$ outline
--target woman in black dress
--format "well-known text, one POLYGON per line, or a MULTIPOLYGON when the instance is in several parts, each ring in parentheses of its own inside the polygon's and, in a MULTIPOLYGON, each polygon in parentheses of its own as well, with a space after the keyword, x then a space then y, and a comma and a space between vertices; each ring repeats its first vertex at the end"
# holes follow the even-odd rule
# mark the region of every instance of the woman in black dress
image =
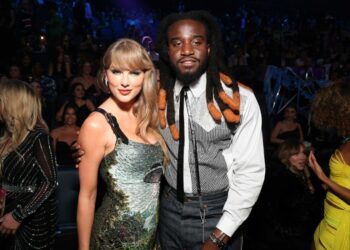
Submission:
POLYGON ((265 182, 258 201, 253 210, 248 226, 250 237, 247 249, 270 250, 309 250, 312 242, 313 233, 318 223, 322 216, 322 202, 324 195, 324 191, 320 183, 314 175, 308 171, 307 164, 307 158, 304 145, 296 139, 288 139, 280 145, 278 152, 278 162, 268 164, 266 174, 265 182))
POLYGON ((47 127, 41 116, 41 103, 29 85, 21 81, 13 80, 0 83, 0 121, 5 123, 5 132, 0 138, 0 172, 1 188, 6 191, 5 211, 0 220, 0 243, 1 249, 53 249, 57 215, 57 208, 55 192, 57 185, 57 173, 55 160, 47 127))
POLYGON ((76 107, 77 111, 76 116, 77 114, 77 125, 80 127, 84 121, 89 115, 91 112, 95 110, 95 107, 93 103, 90 99, 85 97, 86 92, 82 83, 76 83, 72 85, 71 94, 70 98, 66 100, 66 102, 61 106, 56 115, 56 120, 60 122, 62 121, 62 119, 65 107, 68 104, 77 106, 76 107))

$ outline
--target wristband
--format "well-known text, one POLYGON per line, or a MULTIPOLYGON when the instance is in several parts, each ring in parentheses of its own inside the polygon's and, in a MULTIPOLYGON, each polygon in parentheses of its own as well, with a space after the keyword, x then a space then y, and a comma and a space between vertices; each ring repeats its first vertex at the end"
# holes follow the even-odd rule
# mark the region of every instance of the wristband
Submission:
POLYGON ((217 238, 214 233, 211 233, 209 237, 213 244, 214 243, 219 249, 223 249, 226 245, 223 241, 217 238))

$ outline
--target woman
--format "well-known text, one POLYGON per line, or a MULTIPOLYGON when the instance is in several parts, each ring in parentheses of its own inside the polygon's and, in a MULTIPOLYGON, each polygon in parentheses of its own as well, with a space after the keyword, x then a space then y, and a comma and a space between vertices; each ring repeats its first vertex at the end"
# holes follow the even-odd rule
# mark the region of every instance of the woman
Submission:
POLYGON ((309 164, 311 168, 322 182, 328 187, 328 190, 324 204, 324 217, 317 228, 314 235, 314 249, 328 249, 337 250, 350 249, 350 79, 343 79, 337 81, 322 89, 318 93, 315 98, 311 109, 315 125, 321 128, 336 128, 338 133, 342 138, 341 145, 334 153, 329 161, 330 171, 330 177, 327 177, 318 163, 313 153, 310 154, 309 160, 309 164))
POLYGON ((297 114, 296 110, 294 106, 287 106, 284 112, 284 118, 283 120, 278 122, 272 131, 270 141, 274 144, 278 145, 282 143, 287 139, 290 139, 295 138, 301 142, 303 142, 304 138, 301 126, 297 121, 296 118, 297 118, 297 114))
POLYGON ((85 60, 79 66, 79 75, 73 78, 72 82, 72 85, 78 82, 82 84, 83 85, 85 90, 88 97, 91 98, 97 94, 99 94, 99 88, 96 88, 97 80, 95 76, 93 76, 93 66, 91 61, 85 60))
POLYGON ((320 209, 322 191, 321 187, 315 181, 307 170, 307 158, 304 145, 297 140, 289 139, 280 145, 278 152, 279 164, 275 166, 269 166, 263 190, 261 196, 261 206, 259 211, 254 211, 259 213, 259 217, 262 221, 256 234, 259 239, 257 244, 257 248, 262 250, 266 249, 273 250, 287 249, 309 250, 311 245, 313 232, 321 216, 321 207, 320 209))
POLYGON ((78 223, 79 249, 152 249, 156 235, 159 180, 162 170, 161 165, 165 158, 166 146, 158 130, 157 95, 156 73, 153 64, 146 51, 135 41, 128 39, 122 39, 110 45, 103 58, 103 68, 101 72, 100 82, 110 93, 110 97, 94 112, 87 118, 81 129, 78 142, 85 153, 82 157, 79 165, 80 183, 80 188, 77 219, 78 223), (98 174, 99 170, 107 187, 107 192, 100 207, 94 216, 98 174))
POLYGON ((95 110, 95 106, 91 100, 87 98, 85 98, 85 89, 82 83, 76 83, 72 85, 71 96, 61 107, 57 113, 56 116, 56 120, 58 121, 62 121, 63 113, 64 109, 67 104, 75 105, 77 109, 77 126, 81 126, 84 121, 88 116, 91 112, 95 110))
POLYGON ((63 117, 63 124, 64 125, 52 130, 50 134, 53 139, 53 143, 57 159, 57 163, 60 165, 73 165, 75 164, 74 160, 72 156, 73 153, 71 149, 72 144, 77 141, 79 128, 77 125, 77 110, 75 105, 68 104, 64 106, 63 117))
POLYGON ((5 122, 5 132, 0 138, 0 160, 2 189, 6 190, 7 195, 4 216, 0 218, 0 243, 1 249, 53 249, 57 215, 56 199, 55 192, 57 185, 57 175, 55 162, 47 127, 41 116, 41 102, 29 85, 21 81, 15 80, 0 83, 0 121, 5 122))

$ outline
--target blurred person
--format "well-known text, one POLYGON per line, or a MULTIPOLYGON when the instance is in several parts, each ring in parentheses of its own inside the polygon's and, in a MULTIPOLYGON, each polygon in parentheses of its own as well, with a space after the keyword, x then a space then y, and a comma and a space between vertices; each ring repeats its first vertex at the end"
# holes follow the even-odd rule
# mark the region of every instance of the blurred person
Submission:
POLYGON ((48 71, 48 75, 54 79, 56 83, 58 94, 62 94, 67 92, 68 88, 68 80, 71 79, 72 75, 71 70, 71 59, 70 57, 65 51, 61 45, 57 45, 51 57, 51 62, 50 60, 48 71))
POLYGON ((91 112, 95 110, 95 106, 92 101, 88 98, 86 98, 86 92, 83 84, 78 82, 75 82, 71 87, 71 94, 68 100, 65 101, 65 102, 60 108, 56 114, 56 120, 61 122, 62 121, 63 113, 64 109, 67 104, 75 105, 77 110, 76 117, 77 115, 77 126, 81 126, 84 121, 89 115, 91 112))
POLYGON ((47 72, 44 67, 42 63, 38 62, 35 62, 32 69, 33 76, 32 74, 33 79, 34 79, 39 82, 42 90, 42 94, 43 100, 45 103, 46 114, 45 118, 47 123, 49 127, 52 127, 52 124, 54 120, 54 113, 56 102, 57 92, 57 88, 55 80, 52 77, 48 76, 47 72))
POLYGON ((22 74, 20 66, 16 64, 13 64, 9 67, 8 76, 9 79, 22 80, 22 74))
POLYGON ((314 245, 312 249, 320 250, 325 249, 339 250, 350 249, 350 154, 350 82, 349 77, 335 81, 318 92, 312 104, 311 110, 313 122, 317 127, 326 129, 331 128, 337 129, 338 135, 342 137, 339 148, 335 150, 329 161, 330 173, 329 177, 326 175, 314 156, 313 152, 310 153, 309 160, 309 164, 311 168, 322 182, 326 185, 328 191, 324 203, 324 217, 316 229, 314 236, 314 245))
POLYGON ((77 110, 76 105, 68 104, 64 106, 63 115, 63 125, 59 127, 52 130, 50 134, 53 139, 53 144, 56 155, 58 165, 75 165, 74 161, 72 157, 73 151, 72 153, 71 146, 72 144, 77 141, 78 136, 79 126, 77 126, 77 110))
POLYGON ((2 249, 53 249, 54 243, 57 218, 57 208, 55 191, 57 186, 57 174, 55 160, 47 127, 41 115, 41 102, 32 89, 27 83, 16 80, 11 80, 0 83, 0 119, 5 125, 5 130, 0 139, 0 152, 1 188, 6 191, 5 212, 0 219, 0 245, 2 249))
POLYGON ((98 94, 99 90, 96 86, 97 82, 97 78, 93 75, 93 66, 91 61, 85 60, 79 65, 78 76, 74 77, 71 82, 72 86, 75 83, 79 82, 79 83, 83 84, 84 87, 86 91, 86 95, 90 98, 91 98, 98 94))
POLYGON ((253 210, 253 217, 249 219, 248 229, 250 242, 247 249, 272 250, 309 250, 311 245, 314 231, 322 215, 321 205, 324 192, 316 177, 308 171, 306 150, 304 145, 296 139, 287 139, 279 146, 278 153, 278 162, 274 163, 270 162, 266 174, 264 186, 257 205, 253 210))
POLYGON ((290 139, 294 138, 302 142, 304 141, 304 138, 302 129, 300 123, 297 122, 297 112, 295 107, 290 105, 285 108, 284 113, 284 119, 281 121, 277 122, 271 133, 270 142, 274 144, 279 144, 283 143, 286 139, 290 139))
POLYGON ((155 243, 158 220, 159 190, 159 183, 162 172, 162 165, 165 157, 166 147, 158 129, 157 89, 155 69, 149 56, 144 48, 135 41, 128 39, 122 39, 110 45, 103 57, 100 82, 106 90, 110 92, 110 97, 94 112, 85 120, 80 132, 78 141, 85 153, 82 157, 79 165, 80 185, 77 220, 78 226, 79 249, 152 249, 155 243), (107 192, 104 196, 102 204, 94 215, 99 171, 107 187, 107 192))

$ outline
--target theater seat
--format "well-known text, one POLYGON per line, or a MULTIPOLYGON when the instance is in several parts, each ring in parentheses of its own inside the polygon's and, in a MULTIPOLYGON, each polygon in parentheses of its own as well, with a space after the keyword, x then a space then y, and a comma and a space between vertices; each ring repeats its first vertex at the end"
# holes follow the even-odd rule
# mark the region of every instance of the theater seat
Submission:
POLYGON ((78 170, 73 166, 67 166, 59 165, 58 168, 58 187, 57 191, 58 201, 58 233, 63 233, 66 231, 76 231, 76 221, 77 205, 79 190, 79 179, 78 170))

